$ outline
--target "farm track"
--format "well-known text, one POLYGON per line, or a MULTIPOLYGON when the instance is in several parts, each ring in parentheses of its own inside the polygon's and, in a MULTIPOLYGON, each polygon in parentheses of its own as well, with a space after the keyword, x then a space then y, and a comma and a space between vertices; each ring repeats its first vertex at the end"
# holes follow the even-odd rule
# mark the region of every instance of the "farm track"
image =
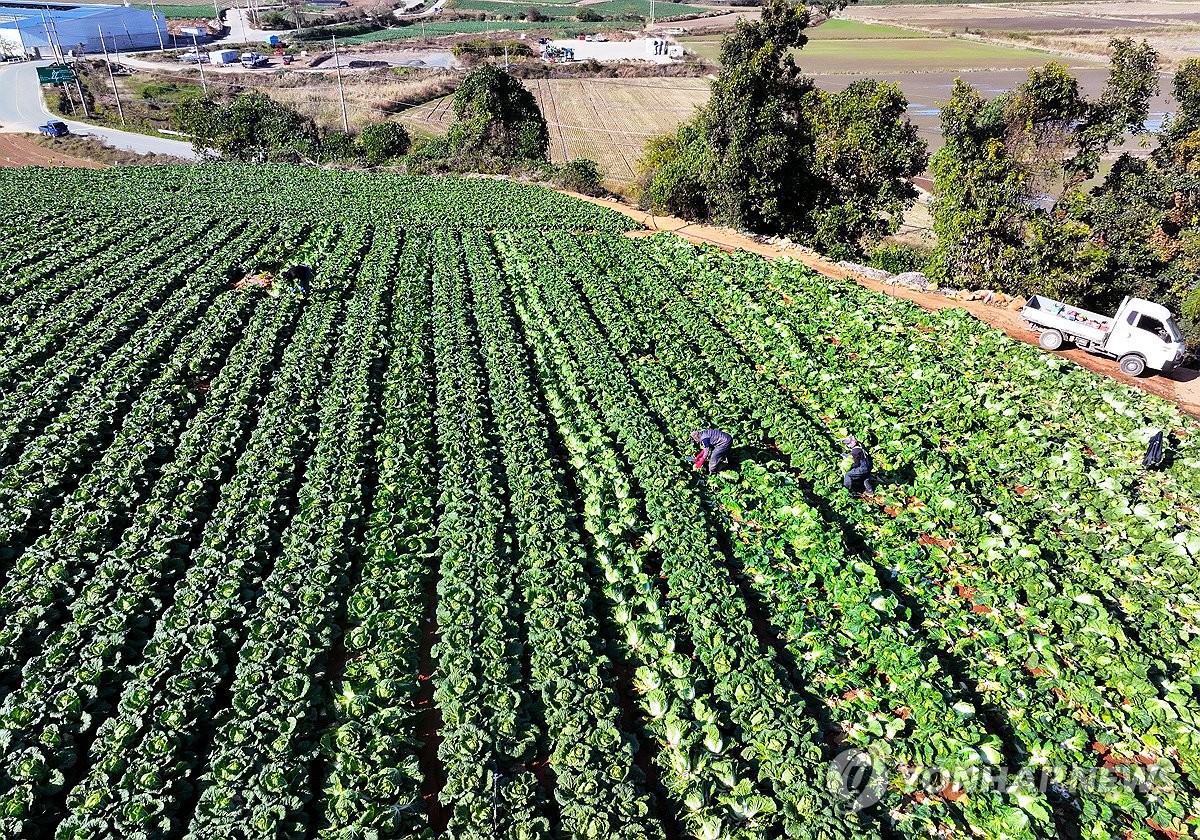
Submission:
MULTIPOLYGON (((1079 834, 1116 840, 1162 840, 1199 801, 1200 675, 1186 629, 1200 621, 1200 587, 1192 580, 1200 511, 1195 424, 1165 406, 984 329, 960 311, 926 312, 799 266, 660 238, 621 237, 621 217, 499 180, 461 180, 454 223, 428 223, 445 182, 321 173, 319 190, 304 172, 267 166, 260 213, 242 226, 195 224, 200 257, 128 292, 89 337, 117 330, 100 351, 67 334, 17 378, 38 384, 8 404, 38 421, 38 448, 22 439, 13 462, 41 470, 23 550, 6 559, 0 611, 0 835, 78 840, 136 835, 213 840, 243 833, 339 840, 352 836, 555 837, 912 840, 942 833, 1035 840, 1079 834), (869 750, 887 783, 864 810, 849 816, 826 778, 830 759, 869 750), (842 490, 837 439, 851 430, 871 440, 881 483, 876 496, 856 500, 842 490), (1098 772, 1157 773, 1143 790, 1039 785, 1032 770, 1076 763, 1098 772), (907 781, 899 768, 964 766, 1018 770, 1009 790, 907 781), (737 441, 731 469, 710 478, 691 470, 688 430, 725 427, 737 441), (229 262, 255 272, 304 262, 316 270, 306 296, 287 287, 232 289, 229 262), (1153 474, 1137 467, 1147 423, 1170 429, 1173 465, 1153 474), (95 427, 58 463, 49 433, 95 427), (59 360, 78 368, 79 398, 43 370, 59 360), (114 400, 112 428, 91 407, 114 400)), ((193 179, 223 178, 218 165, 153 192, 196 211, 204 200, 193 179)), ((166 170, 104 173, 125 187, 111 207, 96 190, 95 216, 116 212, 131 184, 174 176, 166 170)), ((65 302, 86 285, 29 286, 15 300, 65 302)), ((22 527, 25 505, 2 497, 0 520, 22 527)), ((133 271, 139 247, 107 258, 133 271)), ((28 270, 62 257, 39 249, 28 270)))

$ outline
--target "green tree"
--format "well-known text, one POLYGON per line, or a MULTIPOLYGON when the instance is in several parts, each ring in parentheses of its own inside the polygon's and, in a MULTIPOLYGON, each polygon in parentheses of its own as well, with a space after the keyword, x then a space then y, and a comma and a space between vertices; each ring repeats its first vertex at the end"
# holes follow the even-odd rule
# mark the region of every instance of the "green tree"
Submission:
POLYGON ((956 79, 948 102, 941 112, 941 126, 944 144, 931 161, 936 193, 932 204, 933 226, 937 242, 929 270, 939 280, 957 282, 983 277, 1023 275, 1025 225, 1029 214, 1025 171, 1015 162, 1005 141, 1006 128, 1002 109, 984 100, 975 88, 956 79))
POLYGON ((707 217, 706 189, 703 174, 707 149, 703 125, 700 120, 694 119, 683 124, 675 132, 655 136, 646 144, 639 162, 640 184, 639 196, 643 207, 690 219, 703 219, 707 217))
POLYGON ((846 90, 831 95, 820 91, 810 115, 814 124, 813 169, 816 181, 811 210, 805 225, 813 244, 836 257, 854 257, 885 235, 898 231, 903 212, 918 195, 910 179, 923 170, 928 160, 926 146, 905 116, 908 103, 897 85, 864 79, 852 83, 846 90))
POLYGON ((452 151, 455 155, 477 155, 534 160, 548 159, 549 138, 546 122, 534 97, 518 80, 492 65, 482 65, 473 70, 461 83, 454 97, 455 120, 446 134, 452 151))
POLYGON ((1087 221, 1086 196, 1079 195, 1080 185, 1097 174, 1102 157, 1129 133, 1143 133, 1150 98, 1157 90, 1156 55, 1150 46, 1119 38, 1111 42, 1112 58, 1107 84, 1098 98, 1088 101, 1065 67, 1054 62, 1032 70, 1021 87, 988 101, 959 80, 941 114, 945 144, 931 161, 935 181, 934 228, 938 241, 929 270, 938 278, 949 283, 1003 285, 1014 291, 1065 295, 1096 294, 1111 276, 1103 267, 1110 256, 1087 221), (1062 195, 1056 203, 1049 198, 1055 191, 1062 195))
POLYGON ((180 131, 191 135, 197 152, 204 156, 216 154, 225 159, 250 162, 310 160, 319 157, 321 138, 314 122, 262 93, 239 94, 226 106, 206 97, 190 97, 177 104, 174 114, 175 122, 180 131))
MULTIPOLYGON (((864 245, 896 226, 899 212, 916 194, 900 182, 918 173, 926 162, 924 146, 905 117, 906 102, 895 87, 865 81, 840 94, 828 94, 816 88, 796 64, 791 51, 805 46, 810 7, 787 0, 766 0, 758 20, 741 20, 722 44, 720 74, 713 84, 711 97, 697 119, 682 125, 673 138, 654 138, 642 155, 642 201, 651 207, 696 218, 710 217, 727 224, 760 232, 793 234, 844 255, 861 255, 864 245)), ((823 5, 826 13, 847 4, 841 1, 823 5)))
POLYGON ((368 164, 377 165, 399 158, 408 152, 411 145, 411 139, 405 127, 397 122, 370 123, 362 129, 356 141, 358 149, 368 164))
POLYGON ((1178 109, 1159 136, 1159 145, 1148 159, 1125 154, 1118 159, 1102 184, 1091 192, 1085 201, 1072 208, 1072 216, 1090 227, 1109 255, 1102 280, 1093 291, 1095 297, 1110 306, 1129 293, 1161 302, 1182 316, 1182 326, 1191 345, 1200 344, 1200 59, 1190 59, 1181 64, 1174 75, 1173 86, 1178 109))
POLYGON ((807 40, 803 33, 809 22, 808 8, 783 0, 767 0, 759 20, 740 19, 734 31, 723 40, 720 56, 722 67, 704 112, 704 133, 709 152, 704 167, 707 201, 715 217, 736 227, 770 231, 798 229, 803 217, 802 196, 811 189, 811 160, 812 138, 803 112, 815 89, 810 79, 804 78, 788 50, 804 46, 807 40))

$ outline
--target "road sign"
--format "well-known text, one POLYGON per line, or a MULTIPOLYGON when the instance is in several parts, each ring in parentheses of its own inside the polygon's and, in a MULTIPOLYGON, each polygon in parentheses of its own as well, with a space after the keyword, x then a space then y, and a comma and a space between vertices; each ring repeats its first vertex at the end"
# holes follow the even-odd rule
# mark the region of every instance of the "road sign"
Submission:
POLYGON ((65 65, 52 65, 47 67, 41 67, 37 68, 39 83, 43 85, 50 84, 58 84, 74 82, 76 78, 71 68, 65 65))

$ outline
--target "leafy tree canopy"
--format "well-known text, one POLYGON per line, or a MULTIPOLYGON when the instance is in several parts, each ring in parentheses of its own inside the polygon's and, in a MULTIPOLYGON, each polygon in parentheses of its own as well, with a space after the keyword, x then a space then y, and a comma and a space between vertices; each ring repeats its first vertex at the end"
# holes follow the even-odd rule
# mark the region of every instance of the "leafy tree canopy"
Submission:
POLYGON ((455 120, 448 132, 447 137, 451 151, 458 155, 478 155, 535 160, 548 159, 549 138, 546 122, 534 97, 518 80, 492 65, 481 65, 473 70, 461 83, 454 97, 455 120))
POLYGON ((958 82, 941 117, 946 144, 931 161, 935 180, 934 226, 938 241, 930 268, 937 277, 960 285, 994 285, 1024 293, 1043 293, 1096 309, 1112 308, 1128 293, 1159 301, 1183 316, 1183 328, 1192 344, 1200 340, 1200 59, 1185 61, 1172 80, 1178 111, 1158 136, 1158 146, 1148 158, 1123 153, 1100 184, 1085 191, 1083 185, 1097 175, 1102 157, 1132 134, 1144 133, 1150 98, 1157 91, 1156 55, 1148 45, 1121 39, 1112 42, 1112 62, 1106 87, 1097 99, 1087 100, 1064 68, 1053 64, 1035 69, 1020 88, 989 101, 968 85, 958 82))
POLYGON ((321 137, 314 122, 262 93, 239 94, 229 104, 224 105, 211 98, 186 98, 176 105, 174 117, 179 130, 192 136, 197 151, 203 155, 219 154, 223 159, 254 162, 301 160, 319 158, 321 137))
POLYGON ((642 199, 648 206, 692 218, 713 218, 724 223, 761 232, 794 234, 844 256, 861 254, 864 245, 898 226, 900 213, 916 194, 905 182, 925 166, 925 146, 905 116, 906 102, 896 87, 866 80, 837 95, 820 91, 797 65, 791 52, 804 46, 813 10, 828 14, 847 5, 842 1, 809 6, 785 0, 765 0, 758 20, 741 20, 722 43, 720 74, 713 84, 711 98, 698 116, 669 137, 654 138, 642 156, 642 199))
POLYGON ((941 119, 945 144, 931 161, 935 181, 934 230, 938 240, 930 270, 940 279, 962 285, 1002 278, 1017 291, 1069 296, 1092 286, 1103 273, 1104 253, 1095 249, 1090 230, 1075 218, 1080 199, 1073 195, 1081 184, 1097 175, 1102 157, 1131 133, 1143 133, 1151 96, 1157 91, 1156 53, 1147 45, 1119 38, 1111 43, 1112 57, 1107 83, 1099 97, 1090 101, 1064 66, 1055 62, 1032 70, 1021 87, 988 101, 968 85, 957 81, 941 119), (1056 207, 1049 196, 1055 192, 1064 196, 1056 207))

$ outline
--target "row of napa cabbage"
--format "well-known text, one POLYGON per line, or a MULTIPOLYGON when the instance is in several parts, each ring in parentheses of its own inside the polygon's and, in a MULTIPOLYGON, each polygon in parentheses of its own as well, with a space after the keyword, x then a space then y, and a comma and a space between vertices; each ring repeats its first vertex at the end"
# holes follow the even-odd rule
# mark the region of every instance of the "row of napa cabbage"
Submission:
MULTIPOLYGON (((100 648, 89 651, 100 691, 93 711, 105 712, 87 756, 81 756, 73 786, 66 797, 67 813, 59 834, 66 837, 130 836, 139 831, 183 830, 199 769, 207 765, 206 744, 213 734, 213 701, 226 680, 274 546, 300 466, 313 445, 317 401, 323 386, 327 349, 339 328, 341 306, 335 302, 309 306, 297 321, 299 302, 293 297, 262 301, 261 341, 267 354, 243 371, 227 366, 213 382, 210 398, 228 388, 228 401, 207 402, 201 424, 189 424, 178 454, 191 457, 172 465, 116 548, 104 558, 85 613, 75 615, 112 630, 100 648), (133 563, 142 573, 129 574, 133 563)), ((360 243, 350 230, 328 266, 331 279, 347 273, 360 256, 360 243)))
MULTIPOLYGON (((849 504, 837 488, 837 473, 827 455, 837 434, 810 418, 824 413, 830 420, 859 404, 847 381, 851 373, 836 376, 823 369, 808 369, 802 377, 778 379, 792 395, 795 409, 767 414, 764 425, 811 475, 824 475, 818 486, 881 550, 883 580, 896 576, 907 601, 923 610, 925 629, 948 649, 962 655, 982 697, 1006 710, 1022 756, 1035 765, 1074 766, 1082 749, 1096 743, 1091 764, 1109 767, 1125 762, 1152 762, 1174 780, 1167 788, 1140 797, 1127 790, 1116 790, 1105 798, 1143 831, 1143 817, 1164 825, 1180 823, 1191 793, 1176 774, 1193 753, 1182 748, 1195 737, 1187 698, 1172 696, 1170 684, 1158 685, 1145 677, 1145 657, 1123 645, 1122 628, 1100 615, 1088 593, 1050 594, 1055 571, 1028 561, 1039 556, 1033 542, 987 540, 978 559, 962 543, 994 523, 986 514, 986 498, 963 496, 953 481, 897 488, 888 508, 849 504), (1022 590, 1012 593, 993 569, 1021 568, 1022 590), (1079 649, 1058 665, 1055 652, 1071 645, 1079 649), (1125 699, 1136 691, 1152 698, 1142 707, 1125 699), (1091 633, 1075 633, 1081 615, 1093 628, 1091 633), (1005 621, 1004 609, 1016 612, 1017 627, 1005 621), (1107 628, 1110 642, 1095 637, 1096 628, 1107 628), (1063 711, 1070 711, 1077 720, 1065 726, 1063 711), (1009 663, 1015 658, 1024 668, 1015 670, 1009 663)), ((731 321, 729 334, 739 337, 754 363, 764 359, 780 373, 825 360, 780 342, 777 331, 764 337, 761 305, 717 309, 731 321)), ((708 280, 694 293, 697 300, 709 306, 718 287, 730 288, 727 266, 718 263, 710 274, 693 270, 688 276, 708 280)), ((1103 837, 1116 817, 1102 806, 1097 812, 1086 798, 1081 803, 1091 827, 1103 837)), ((850 345, 846 353, 864 355, 865 345, 850 345)), ((814 316, 797 308, 795 322, 814 316)), ((942 455, 935 449, 928 456, 935 464, 942 455)), ((793 291, 788 300, 804 299, 793 291)))
POLYGON ((38 202, 74 208, 84 206, 108 218, 124 216, 133 205, 143 217, 174 217, 191 213, 229 215, 231 200, 264 216, 300 218, 315 222, 332 218, 378 222, 408 228, 423 227, 453 229, 563 229, 615 233, 638 229, 642 226, 613 210, 585 203, 538 186, 488 178, 432 177, 379 172, 335 172, 301 165, 209 163, 201 165, 158 166, 144 169, 60 170, 49 180, 41 170, 9 168, 0 173, 0 191, 7 195, 21 195, 34 207, 38 202))
MULTIPOLYGON (((752 483, 714 482, 711 491, 724 505, 713 507, 714 526, 731 530, 731 552, 757 597, 772 606, 771 617, 793 657, 795 676, 816 689, 847 743, 885 754, 896 765, 999 762, 1004 744, 968 717, 974 710, 937 661, 937 652, 904 619, 902 611, 866 567, 843 556, 841 533, 804 502, 798 483, 765 469, 752 483), (788 514, 765 518, 756 509, 775 500, 788 514)), ((647 257, 634 251, 619 254, 597 242, 578 249, 567 239, 555 241, 560 261, 576 264, 583 291, 602 318, 653 409, 674 428, 696 428, 713 419, 736 421, 748 398, 769 406, 775 386, 742 359, 696 305, 679 297, 672 282, 647 257), (653 358, 619 341, 654 334, 653 358), (630 272, 644 279, 619 285, 607 281, 606 274, 615 271, 630 272), (697 350, 705 363, 696 366, 697 350)), ((950 807, 930 797, 911 797, 912 790, 894 790, 884 805, 903 832, 920 837, 949 822, 994 836, 1018 836, 1047 831, 1046 803, 1028 783, 1002 800, 988 791, 950 807)))
POLYGON ((539 392, 522 360, 525 348, 488 237, 477 231, 462 235, 476 332, 488 382, 495 436, 504 442, 503 473, 507 481, 507 499, 522 573, 521 584, 527 608, 530 686, 540 697, 544 712, 549 765, 555 774, 555 798, 560 808, 554 829, 564 836, 643 840, 663 838, 641 771, 634 765, 634 740, 623 731, 611 663, 602 652, 599 623, 587 612, 591 594, 581 536, 575 529, 569 493, 562 485, 544 426, 549 420, 538 408, 539 392))
MULTIPOLYGON (((578 373, 565 380, 569 387, 582 388, 597 403, 614 434, 630 471, 646 488, 645 506, 649 527, 641 539, 654 547, 667 588, 659 608, 682 625, 719 709, 725 708, 732 724, 734 746, 756 761, 745 777, 730 774, 738 768, 702 753, 702 733, 687 724, 689 715, 699 722, 707 704, 694 704, 691 698, 660 695, 661 716, 680 725, 674 730, 684 737, 673 748, 705 765, 721 763, 724 777, 688 797, 687 806, 696 810, 693 829, 698 836, 717 837, 728 834, 769 835, 779 830, 815 837, 847 836, 865 831, 839 809, 835 796, 825 790, 823 755, 817 724, 809 715, 801 694, 755 631, 748 607, 723 564, 713 535, 696 527, 697 500, 684 482, 672 477, 678 466, 624 370, 545 245, 544 238, 497 236, 503 264, 515 292, 541 304, 544 315, 537 325, 553 324, 576 354, 578 373)), ((526 324, 526 334, 534 340, 536 324, 526 324)), ((662 673, 657 680, 666 683, 670 673, 662 673)))
POLYGON ((462 254, 453 236, 443 233, 436 236, 433 284, 433 338, 437 372, 437 430, 440 458, 439 582, 437 587, 434 698, 442 720, 438 753, 444 776, 439 798, 450 810, 447 829, 456 836, 479 838, 491 836, 547 837, 550 831, 545 792, 529 764, 536 755, 539 727, 533 722, 534 698, 522 667, 525 639, 521 622, 519 576, 514 550, 504 539, 505 505, 494 466, 500 455, 488 430, 486 378, 472 360, 475 345, 469 329, 462 254))

